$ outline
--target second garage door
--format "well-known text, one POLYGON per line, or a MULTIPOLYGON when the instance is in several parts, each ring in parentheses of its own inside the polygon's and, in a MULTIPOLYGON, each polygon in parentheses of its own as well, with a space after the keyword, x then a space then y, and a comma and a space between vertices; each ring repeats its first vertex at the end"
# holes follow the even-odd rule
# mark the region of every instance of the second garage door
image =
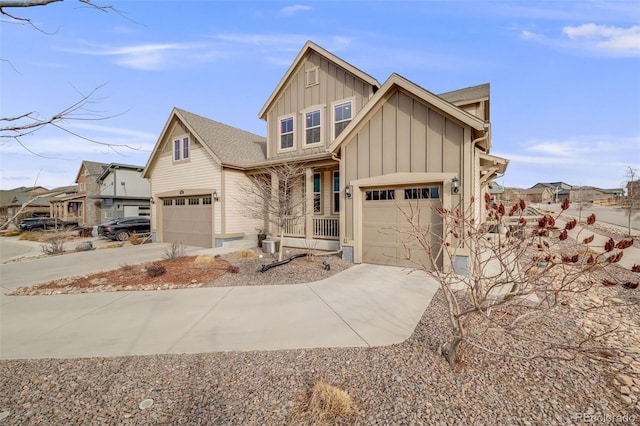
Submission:
POLYGON ((417 267, 416 262, 430 268, 432 267, 429 257, 415 239, 406 234, 410 231, 407 219, 403 212, 413 215, 414 219, 426 232, 428 228, 433 235, 429 237, 433 246, 437 247, 442 230, 442 221, 435 209, 441 206, 441 187, 437 185, 414 185, 412 186, 377 188, 366 189, 363 194, 362 252, 363 256, 363 262, 368 263, 400 266, 417 267))
POLYGON ((163 242, 174 242, 186 245, 211 248, 213 239, 213 213, 211 200, 211 196, 194 196, 190 197, 168 198, 163 199, 162 216, 163 242))

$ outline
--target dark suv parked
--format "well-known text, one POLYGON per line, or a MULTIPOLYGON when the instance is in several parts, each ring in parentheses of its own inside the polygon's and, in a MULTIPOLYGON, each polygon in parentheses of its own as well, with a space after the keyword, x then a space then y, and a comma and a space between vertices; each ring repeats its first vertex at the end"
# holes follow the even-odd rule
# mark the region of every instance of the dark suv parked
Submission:
POLYGON ((28 218, 24 219, 19 223, 18 228, 21 231, 32 231, 39 230, 56 229, 60 229, 70 227, 78 227, 78 221, 64 221, 47 217, 38 217, 36 218, 28 218))
POLYGON ((150 221, 149 217, 140 216, 142 217, 127 217, 113 220, 99 225, 98 228, 98 235, 114 240, 123 241, 127 240, 132 233, 146 233, 150 232, 150 221))

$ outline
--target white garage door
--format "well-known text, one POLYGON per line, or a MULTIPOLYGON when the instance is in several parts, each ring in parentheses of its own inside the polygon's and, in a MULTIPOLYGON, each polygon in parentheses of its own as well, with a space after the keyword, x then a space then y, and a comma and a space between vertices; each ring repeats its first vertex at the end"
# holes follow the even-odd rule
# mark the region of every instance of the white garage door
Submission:
POLYGON ((441 187, 437 185, 413 185, 411 186, 376 188, 366 189, 363 194, 363 222, 362 226, 363 244, 363 262, 367 263, 415 267, 419 264, 431 269, 432 265, 426 252, 408 233, 411 232, 405 212, 426 232, 432 233, 428 237, 434 247, 438 247, 439 237, 442 232, 442 221, 435 209, 441 206, 441 187))
POLYGON ((211 248, 213 240, 213 210, 210 196, 189 196, 191 197, 168 198, 163 199, 162 216, 163 242, 174 242, 186 245, 211 248))

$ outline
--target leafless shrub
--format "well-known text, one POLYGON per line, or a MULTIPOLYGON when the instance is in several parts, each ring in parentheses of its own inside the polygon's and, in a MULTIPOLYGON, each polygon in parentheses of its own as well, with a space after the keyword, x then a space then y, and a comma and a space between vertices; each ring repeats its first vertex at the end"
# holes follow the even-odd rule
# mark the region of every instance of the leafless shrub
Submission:
MULTIPOLYGON (((510 209, 492 202, 487 193, 485 197, 486 214, 491 221, 481 221, 473 200, 467 208, 436 209, 443 227, 430 227, 420 223, 418 206, 403 212, 411 229, 400 231, 405 243, 405 254, 416 266, 438 280, 446 300, 452 331, 449 341, 442 345, 442 353, 451 365, 457 364, 471 350, 481 350, 499 355, 524 359, 542 358, 571 359, 578 353, 594 354, 606 349, 606 340, 628 325, 610 319, 603 311, 607 302, 594 307, 580 302, 604 285, 617 285, 617 280, 603 281, 631 243, 628 239, 615 242, 612 238, 603 243, 594 243, 594 235, 588 228, 596 222, 595 214, 587 217, 587 227, 578 226, 576 219, 562 219, 562 212, 554 216, 547 214, 534 218, 525 216, 526 203, 520 200, 510 209), (599 322, 598 331, 592 326, 587 333, 579 327, 574 330, 559 329, 552 319, 561 317, 588 318, 591 323, 599 322), (416 252, 423 255, 422 261, 417 260, 416 252), (466 265, 460 268, 460 261, 466 259, 466 265)), ((563 211, 570 207, 567 199, 562 206, 563 211)))
POLYGON ((55 255, 59 254, 64 253, 64 240, 61 238, 53 238, 48 242, 40 245, 42 252, 46 255, 55 255))
POLYGON ((238 266, 233 265, 229 265, 227 268, 227 272, 232 273, 239 273, 240 269, 238 266))
POLYGON ((169 260, 174 260, 183 257, 185 252, 186 248, 183 244, 175 242, 172 242, 170 246, 165 249, 165 258, 169 260))
POLYGON ((166 268, 161 264, 159 263, 154 263, 148 267, 147 270, 147 275, 152 278, 162 275, 166 272, 166 268))

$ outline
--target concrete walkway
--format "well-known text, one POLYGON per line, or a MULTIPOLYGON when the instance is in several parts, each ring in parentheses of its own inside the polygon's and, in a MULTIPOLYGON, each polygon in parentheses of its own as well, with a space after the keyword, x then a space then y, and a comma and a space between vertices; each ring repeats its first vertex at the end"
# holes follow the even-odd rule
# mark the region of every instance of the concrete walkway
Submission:
MULTIPOLYGON (((401 342, 411 335, 439 285, 424 273, 412 272, 401 268, 373 265, 357 265, 323 281, 297 285, 208 288, 139 292, 121 292, 47 296, 0 296, 0 359, 31 358, 60 358, 206 352, 238 350, 264 350, 351 346, 379 346, 401 342)), ((42 282, 41 276, 61 275, 66 269, 55 265, 54 259, 74 269, 67 276, 95 267, 91 255, 104 251, 94 251, 4 265, 0 268, 3 291, 31 281, 42 282), (22 274, 19 279, 15 264, 22 274)), ((120 255, 130 263, 138 263, 143 258, 162 258, 162 244, 136 247, 107 250, 111 262, 117 262, 120 255)))

